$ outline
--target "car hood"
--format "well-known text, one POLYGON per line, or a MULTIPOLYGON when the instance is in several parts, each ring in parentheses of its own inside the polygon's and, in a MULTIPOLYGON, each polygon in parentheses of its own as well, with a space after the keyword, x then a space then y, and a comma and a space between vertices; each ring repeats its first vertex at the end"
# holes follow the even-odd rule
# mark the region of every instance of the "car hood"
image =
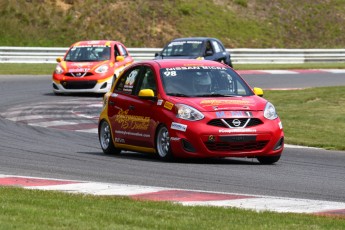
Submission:
POLYGON ((257 111, 264 110, 267 101, 264 99, 255 95, 251 96, 239 97, 214 97, 192 98, 175 98, 175 103, 179 103, 186 104, 195 108, 202 112, 226 111, 257 111))
POLYGON ((157 56, 156 59, 195 59, 199 57, 202 57, 200 56, 192 55, 194 56, 157 56))
POLYGON ((111 62, 108 60, 104 61, 88 62, 71 62, 63 61, 60 63, 66 72, 83 72, 92 71, 96 69, 98 67, 104 64, 108 64, 111 62))

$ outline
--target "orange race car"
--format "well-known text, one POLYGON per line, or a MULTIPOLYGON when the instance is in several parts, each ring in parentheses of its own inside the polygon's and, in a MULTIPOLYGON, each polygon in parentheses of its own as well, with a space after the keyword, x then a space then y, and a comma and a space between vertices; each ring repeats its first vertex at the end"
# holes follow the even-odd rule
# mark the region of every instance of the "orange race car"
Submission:
POLYGON ((52 81, 53 90, 55 94, 68 93, 106 93, 111 87, 112 83, 114 80, 124 68, 124 67, 133 63, 133 59, 123 44, 117 41, 101 40, 96 40, 94 41, 81 41, 73 44, 68 50, 63 58, 57 58, 58 63, 53 74, 52 81))

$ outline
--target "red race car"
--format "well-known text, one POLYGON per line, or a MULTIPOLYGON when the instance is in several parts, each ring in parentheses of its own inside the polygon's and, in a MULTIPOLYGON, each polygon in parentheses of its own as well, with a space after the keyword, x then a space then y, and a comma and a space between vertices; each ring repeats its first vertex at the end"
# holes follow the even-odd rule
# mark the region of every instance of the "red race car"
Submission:
POLYGON ((251 89, 243 79, 232 69, 227 65, 213 61, 199 60, 165 60, 153 60, 138 62, 125 69, 115 83, 110 91, 104 95, 104 105, 100 115, 98 133, 101 147, 106 154, 118 154, 123 150, 127 150, 157 154, 163 160, 170 160, 174 158, 197 157, 207 158, 220 157, 242 157, 257 158, 261 164, 273 164, 279 160, 284 147, 284 136, 282 124, 273 105, 262 97, 263 93, 262 89, 256 88, 251 89))
POLYGON ((68 50, 63 58, 57 58, 58 63, 54 72, 52 82, 53 92, 57 94, 66 93, 104 93, 110 90, 113 81, 126 66, 133 63, 133 59, 123 44, 117 41, 99 40, 94 41, 81 41, 74 44, 68 50))

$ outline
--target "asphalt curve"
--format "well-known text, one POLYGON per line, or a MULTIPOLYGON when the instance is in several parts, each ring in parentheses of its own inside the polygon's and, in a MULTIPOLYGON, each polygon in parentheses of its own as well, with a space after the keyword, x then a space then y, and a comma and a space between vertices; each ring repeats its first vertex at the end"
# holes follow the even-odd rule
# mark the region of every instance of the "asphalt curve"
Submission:
MULTIPOLYGON (((249 194, 278 196, 336 201, 345 201, 345 164, 345 152, 337 151, 328 151, 310 148, 298 148, 290 147, 286 148, 280 161, 274 165, 259 165, 256 160, 247 159, 187 160, 170 163, 164 163, 151 156, 138 153, 124 153, 118 156, 107 156, 102 153, 96 132, 77 132, 65 129, 60 129, 29 125, 21 121, 14 121, 3 115, 14 108, 21 108, 25 114, 36 113, 35 105, 43 105, 40 111, 46 113, 52 113, 59 102, 64 102, 74 108, 79 100, 82 105, 86 100, 93 104, 101 103, 101 96, 78 95, 74 96, 55 96, 51 90, 50 76, 0 76, 0 174, 4 174, 79 180, 165 187, 249 194)), ((250 75, 244 76, 250 84, 264 88, 292 88, 328 85, 331 80, 340 79, 333 85, 345 85, 341 76, 319 75, 294 76, 296 80, 295 86, 292 80, 283 80, 291 76, 276 76, 282 79, 273 84, 275 75, 250 75)), ((60 114, 63 119, 67 116, 69 112, 60 114)), ((72 113, 72 117, 77 121, 77 116, 72 113)), ((59 116, 57 112, 53 117, 59 116)))

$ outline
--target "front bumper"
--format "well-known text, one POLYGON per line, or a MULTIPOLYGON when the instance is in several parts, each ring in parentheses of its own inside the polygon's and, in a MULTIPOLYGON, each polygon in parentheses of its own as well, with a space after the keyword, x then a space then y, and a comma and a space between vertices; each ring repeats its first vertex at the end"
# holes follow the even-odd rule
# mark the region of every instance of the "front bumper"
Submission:
POLYGON ((52 83, 53 91, 56 93, 105 93, 109 91, 113 82, 113 77, 110 77, 104 80, 91 80, 85 79, 76 81, 68 80, 63 80, 59 81, 53 79, 52 83))
POLYGON ((211 127, 206 125, 205 127, 199 126, 196 127, 188 126, 185 132, 170 129, 171 136, 171 147, 174 155, 178 157, 246 157, 269 156, 281 155, 284 147, 284 134, 279 118, 273 121, 269 121, 269 124, 265 124, 250 128, 238 128, 234 129, 211 127))

